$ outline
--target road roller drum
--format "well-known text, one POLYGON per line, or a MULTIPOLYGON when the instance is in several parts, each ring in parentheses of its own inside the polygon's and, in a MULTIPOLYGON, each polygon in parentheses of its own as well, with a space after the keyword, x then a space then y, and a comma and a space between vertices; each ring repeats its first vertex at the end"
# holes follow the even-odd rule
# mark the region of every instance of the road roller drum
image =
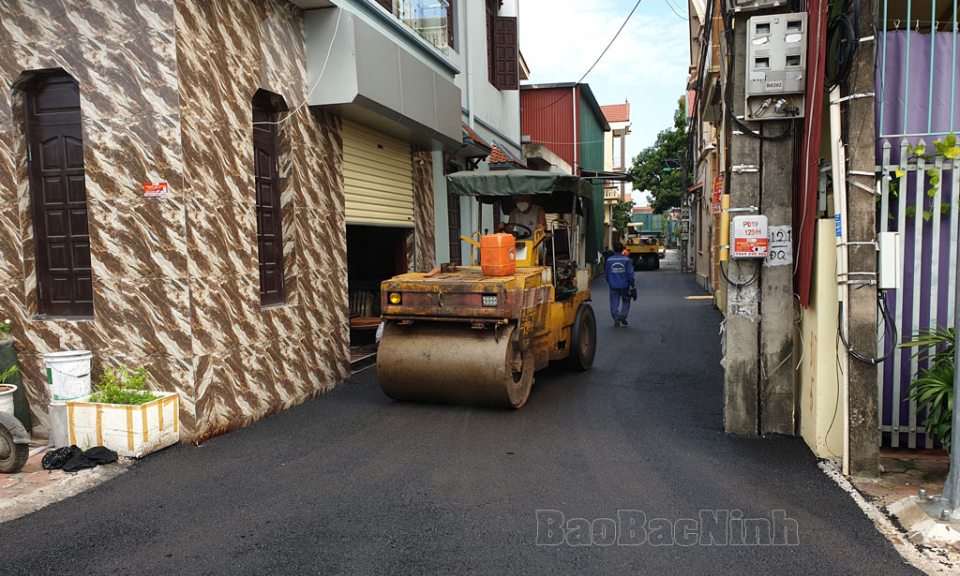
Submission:
POLYGON ((501 326, 485 329, 473 329, 469 325, 444 323, 416 323, 406 326, 391 322, 386 325, 378 354, 377 368, 380 385, 386 395, 397 400, 447 403, 510 408, 521 408, 528 398, 534 377, 533 363, 528 352, 525 361, 514 326, 501 326))

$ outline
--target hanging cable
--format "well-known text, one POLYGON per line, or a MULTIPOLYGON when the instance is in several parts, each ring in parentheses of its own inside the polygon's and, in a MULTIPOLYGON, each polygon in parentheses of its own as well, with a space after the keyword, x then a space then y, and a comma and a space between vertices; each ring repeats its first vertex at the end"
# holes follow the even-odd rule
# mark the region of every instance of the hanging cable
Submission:
POLYGON ((828 60, 827 68, 825 72, 825 91, 828 92, 846 81, 849 77, 853 68, 860 41, 860 0, 844 0, 840 11, 830 17, 827 27, 827 47, 833 51, 832 58, 828 60))
POLYGON ((719 268, 722 276, 730 285, 739 289, 747 287, 755 283, 758 279, 760 275, 759 272, 759 267, 747 281, 741 281, 742 275, 740 272, 740 264, 739 260, 735 260, 737 263, 738 273, 738 277, 737 281, 732 281, 724 270, 723 264, 721 261, 719 268))
MULTIPOLYGON (((642 0, 638 0, 616 33, 601 53, 589 68, 574 85, 579 85, 601 60, 618 37, 632 17, 642 0)), ((554 101, 540 108, 529 110, 521 110, 529 113, 542 111, 553 106, 568 95, 565 93, 554 101)))
POLYGON ((672 12, 680 19, 685 21, 689 20, 689 17, 680 13, 679 8, 675 5, 669 0, 664 0, 672 12))
POLYGON ((848 343, 842 331, 842 325, 843 303, 839 302, 838 315, 838 326, 837 330, 839 339, 850 356, 861 362, 873 365, 879 364, 887 360, 894 354, 898 347, 899 343, 899 337, 895 320, 890 313, 888 306, 886 302, 885 291, 879 290, 877 297, 878 301, 877 306, 884 323, 884 333, 890 332, 893 338, 893 343, 882 357, 877 358, 865 357, 856 352, 848 343))
POLYGON ((334 44, 336 40, 340 25, 341 19, 344 9, 342 8, 337 8, 338 12, 335 27, 328 47, 327 52, 318 76, 316 80, 303 101, 291 112, 282 118, 276 121, 268 121, 254 122, 253 125, 279 125, 284 123, 299 113, 308 103, 315 90, 319 86, 322 79, 331 55, 334 44))

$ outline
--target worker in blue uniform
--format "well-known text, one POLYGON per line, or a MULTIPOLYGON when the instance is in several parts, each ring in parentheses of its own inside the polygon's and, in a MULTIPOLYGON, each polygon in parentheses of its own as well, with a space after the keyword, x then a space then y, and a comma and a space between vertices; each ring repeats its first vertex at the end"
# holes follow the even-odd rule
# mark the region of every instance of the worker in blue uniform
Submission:
POLYGON ((635 279, 633 265, 631 259, 623 254, 624 248, 622 243, 616 242, 613 247, 614 253, 606 259, 605 273, 610 295, 610 309, 615 327, 628 326, 627 317, 629 313, 631 296, 631 290, 635 288, 635 279))

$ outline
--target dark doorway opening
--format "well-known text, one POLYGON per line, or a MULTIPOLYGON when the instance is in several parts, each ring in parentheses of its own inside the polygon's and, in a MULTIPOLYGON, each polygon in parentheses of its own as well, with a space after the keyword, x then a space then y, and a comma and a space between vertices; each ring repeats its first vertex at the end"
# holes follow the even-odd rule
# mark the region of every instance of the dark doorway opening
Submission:
POLYGON ((410 231, 404 228, 379 226, 347 225, 347 251, 351 352, 351 361, 354 366, 372 359, 376 351, 376 333, 380 323, 381 305, 380 285, 385 280, 407 271, 406 239, 410 231))

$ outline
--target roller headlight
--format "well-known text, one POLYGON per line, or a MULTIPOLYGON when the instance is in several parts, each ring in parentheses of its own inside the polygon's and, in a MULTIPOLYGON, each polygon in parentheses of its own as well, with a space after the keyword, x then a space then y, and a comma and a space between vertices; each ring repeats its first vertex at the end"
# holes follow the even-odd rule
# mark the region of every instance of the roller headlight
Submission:
POLYGON ((394 292, 389 294, 389 303, 395 305, 399 305, 401 302, 401 294, 396 292, 394 292))
POLYGON ((497 295, 482 295, 482 305, 485 307, 496 307, 498 304, 497 295))

